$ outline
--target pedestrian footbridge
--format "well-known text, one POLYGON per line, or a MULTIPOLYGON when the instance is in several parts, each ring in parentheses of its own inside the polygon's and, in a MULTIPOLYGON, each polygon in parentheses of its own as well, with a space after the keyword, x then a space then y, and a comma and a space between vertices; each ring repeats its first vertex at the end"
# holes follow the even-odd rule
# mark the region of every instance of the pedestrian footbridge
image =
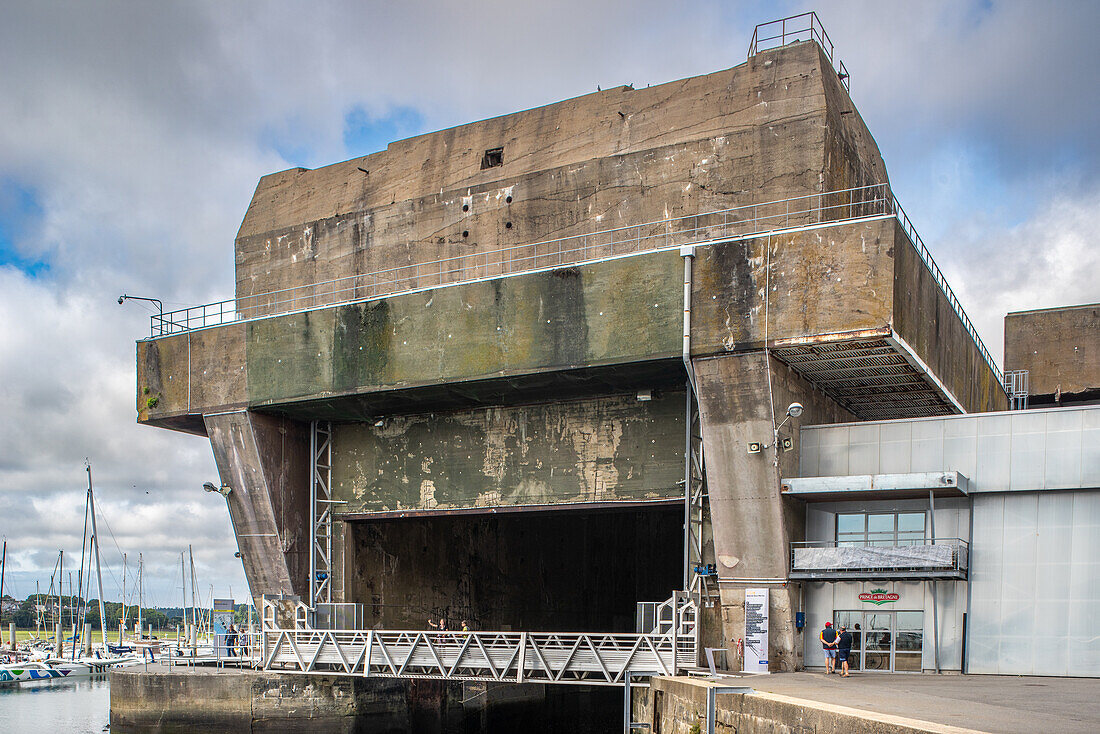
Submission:
POLYGON ((698 646, 697 602, 692 596, 679 593, 667 601, 650 605, 639 617, 649 631, 632 633, 583 633, 492 631, 412 631, 373 629, 316 629, 311 608, 292 598, 263 598, 262 669, 299 674, 506 682, 599 685, 623 685, 631 677, 675 674, 678 669, 695 666, 698 646))

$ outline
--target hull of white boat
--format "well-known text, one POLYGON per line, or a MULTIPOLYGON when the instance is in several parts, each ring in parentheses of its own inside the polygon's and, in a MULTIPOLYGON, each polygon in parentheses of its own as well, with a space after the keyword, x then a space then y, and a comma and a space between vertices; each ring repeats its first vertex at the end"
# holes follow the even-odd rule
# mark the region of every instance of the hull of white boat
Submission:
POLYGON ((0 666, 0 685, 6 685, 29 681, 64 679, 93 676, 106 673, 112 668, 136 664, 140 662, 135 658, 106 658, 100 659, 90 658, 76 661, 56 660, 38 661, 0 666))

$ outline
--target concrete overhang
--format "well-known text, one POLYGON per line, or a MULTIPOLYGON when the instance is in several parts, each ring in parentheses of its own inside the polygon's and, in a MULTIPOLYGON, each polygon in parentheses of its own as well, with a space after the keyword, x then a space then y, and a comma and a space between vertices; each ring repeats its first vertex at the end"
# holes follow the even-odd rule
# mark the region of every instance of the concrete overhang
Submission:
POLYGON ((968 490, 968 479, 957 471, 930 472, 791 478, 785 480, 782 485, 782 494, 808 501, 846 501, 853 500, 926 498, 930 491, 934 496, 951 497, 967 496, 968 490))

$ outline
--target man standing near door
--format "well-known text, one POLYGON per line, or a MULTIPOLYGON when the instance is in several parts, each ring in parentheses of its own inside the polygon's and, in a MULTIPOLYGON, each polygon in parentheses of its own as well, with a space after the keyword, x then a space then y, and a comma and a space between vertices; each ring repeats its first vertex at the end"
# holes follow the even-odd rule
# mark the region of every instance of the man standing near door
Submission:
POLYGON ((825 671, 827 675, 835 672, 835 666, 837 654, 837 633, 833 627, 831 622, 826 622, 824 628, 819 636, 821 641, 825 657, 825 671))
POLYGON ((840 633, 837 639, 837 660, 841 665, 842 670, 841 677, 849 677, 849 665, 848 661, 851 653, 852 643, 852 635, 847 630, 846 626, 840 625, 840 633))

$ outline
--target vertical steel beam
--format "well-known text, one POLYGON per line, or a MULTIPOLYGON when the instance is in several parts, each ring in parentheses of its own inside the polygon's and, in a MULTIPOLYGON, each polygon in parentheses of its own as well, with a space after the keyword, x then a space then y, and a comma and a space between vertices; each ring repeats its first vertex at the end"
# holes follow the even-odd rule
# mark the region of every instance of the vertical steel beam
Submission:
POLYGON ((310 545, 310 606, 332 602, 332 509, 331 480, 332 458, 332 428, 330 422, 314 420, 311 424, 310 433, 311 478, 310 485, 311 540, 310 545))

